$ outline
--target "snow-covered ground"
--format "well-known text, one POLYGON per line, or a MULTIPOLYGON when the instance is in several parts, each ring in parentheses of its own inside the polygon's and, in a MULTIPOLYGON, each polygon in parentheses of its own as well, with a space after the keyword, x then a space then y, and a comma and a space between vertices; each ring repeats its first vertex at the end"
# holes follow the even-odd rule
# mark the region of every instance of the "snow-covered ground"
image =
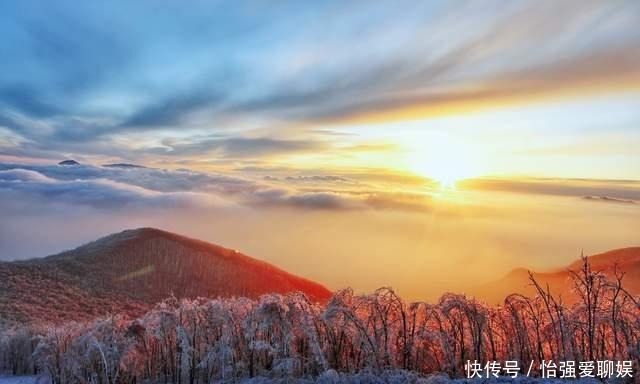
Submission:
POLYGON ((49 382, 47 378, 40 376, 6 376, 0 375, 0 384, 48 384, 49 382))

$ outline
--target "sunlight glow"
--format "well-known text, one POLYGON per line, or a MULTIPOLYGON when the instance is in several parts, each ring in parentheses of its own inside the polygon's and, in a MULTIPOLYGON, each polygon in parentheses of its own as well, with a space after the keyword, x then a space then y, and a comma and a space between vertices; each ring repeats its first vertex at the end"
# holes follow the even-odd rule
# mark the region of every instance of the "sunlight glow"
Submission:
POLYGON ((418 143, 408 144, 409 149, 406 156, 407 169, 412 172, 437 181, 442 189, 455 189, 456 183, 463 179, 478 176, 480 169, 480 159, 477 153, 477 149, 468 143, 456 140, 450 136, 440 133, 429 135, 418 143))

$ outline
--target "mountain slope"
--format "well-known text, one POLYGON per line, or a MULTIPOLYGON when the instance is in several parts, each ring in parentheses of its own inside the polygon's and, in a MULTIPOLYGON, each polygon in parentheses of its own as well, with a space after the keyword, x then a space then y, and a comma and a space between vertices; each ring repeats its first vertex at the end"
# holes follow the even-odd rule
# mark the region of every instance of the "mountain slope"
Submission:
POLYGON ((301 291, 314 301, 325 301, 332 293, 321 285, 288 273, 274 266, 226 248, 152 228, 121 231, 75 249, 41 259, 18 262, 0 263, 0 316, 20 321, 46 320, 52 321, 89 318, 109 312, 125 312, 135 314, 172 294, 178 297, 199 297, 237 296, 256 297, 265 293, 281 293, 301 291))
MULTIPOLYGON (((625 272, 623 286, 630 292, 640 295, 640 247, 630 247, 610 251, 588 257, 592 270, 604 272, 607 277, 612 278, 615 265, 621 271, 625 272)), ((513 270, 503 277, 490 283, 479 286, 471 290, 470 294, 491 303, 502 303, 505 297, 513 292, 532 296, 536 294, 535 289, 531 286, 527 269, 518 268, 513 270)), ((546 272, 531 272, 536 280, 543 286, 549 285, 551 292, 555 294, 561 294, 566 301, 572 301, 573 282, 569 271, 581 269, 582 261, 578 259, 570 264, 564 269, 546 272)))

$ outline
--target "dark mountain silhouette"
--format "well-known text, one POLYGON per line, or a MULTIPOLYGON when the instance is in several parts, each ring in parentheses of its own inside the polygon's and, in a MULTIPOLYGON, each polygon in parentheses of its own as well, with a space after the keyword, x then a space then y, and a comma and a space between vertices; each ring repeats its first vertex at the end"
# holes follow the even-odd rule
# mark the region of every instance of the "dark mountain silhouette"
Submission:
POLYGON ((72 166, 79 165, 81 164, 74 160, 64 160, 60 162, 59 161, 58 165, 67 166, 72 166))
POLYGON ((139 168, 147 168, 147 167, 135 164, 123 163, 114 163, 112 164, 103 164, 102 167, 113 168, 123 168, 127 169, 134 168, 138 169, 139 168))
POLYGON ((0 263, 0 317, 10 320, 25 321, 48 321, 59 322, 74 319, 86 319, 105 314, 122 312, 135 315, 172 294, 178 297, 219 297, 242 296, 254 298, 266 293, 304 292, 311 300, 321 302, 330 298, 331 292, 321 285, 293 275, 265 262, 257 260, 230 249, 153 228, 144 228, 125 231, 105 237, 75 249, 41 259, 0 263))
MULTIPOLYGON (((592 270, 604 273, 608 278, 613 279, 615 268, 624 273, 623 287, 633 294, 640 294, 640 247, 630 247, 610 251, 588 257, 592 270)), ((490 283, 482 285, 473 289, 468 293, 491 303, 499 304, 503 302, 505 297, 512 293, 518 293, 533 296, 536 292, 529 279, 529 271, 524 268, 516 268, 503 277, 490 283)), ((569 270, 577 271, 582 267, 582 260, 578 259, 562 269, 544 272, 531 271, 533 275, 543 288, 548 284, 552 294, 561 294, 564 300, 571 303, 575 298, 573 292, 574 285, 569 270)))

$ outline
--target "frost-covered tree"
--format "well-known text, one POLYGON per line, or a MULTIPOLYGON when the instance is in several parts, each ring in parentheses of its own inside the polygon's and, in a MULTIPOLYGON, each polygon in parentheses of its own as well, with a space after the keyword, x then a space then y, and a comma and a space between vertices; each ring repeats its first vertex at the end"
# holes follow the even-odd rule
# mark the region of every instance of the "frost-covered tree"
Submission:
POLYGON ((93 321, 40 328, 3 325, 0 329, 0 369, 21 373, 38 369, 49 376, 53 384, 80 383, 116 384, 145 382, 184 383, 237 382, 243 379, 313 377, 324 383, 340 382, 348 376, 362 381, 375 375, 391 380, 416 380, 416 374, 445 373, 451 376, 464 376, 464 362, 472 359, 480 362, 514 360, 524 363, 548 360, 638 360, 640 351, 640 300, 629 293, 623 283, 624 273, 616 272, 612 281, 590 267, 585 257, 581 270, 573 272, 577 301, 569 306, 530 276, 537 295, 531 297, 515 294, 508 296, 500 306, 489 306, 463 295, 446 294, 436 303, 407 303, 390 288, 382 288, 368 295, 357 295, 350 289, 337 291, 327 304, 313 303, 301 293, 264 295, 258 300, 231 298, 179 300, 171 295, 137 320, 114 316, 93 321))

